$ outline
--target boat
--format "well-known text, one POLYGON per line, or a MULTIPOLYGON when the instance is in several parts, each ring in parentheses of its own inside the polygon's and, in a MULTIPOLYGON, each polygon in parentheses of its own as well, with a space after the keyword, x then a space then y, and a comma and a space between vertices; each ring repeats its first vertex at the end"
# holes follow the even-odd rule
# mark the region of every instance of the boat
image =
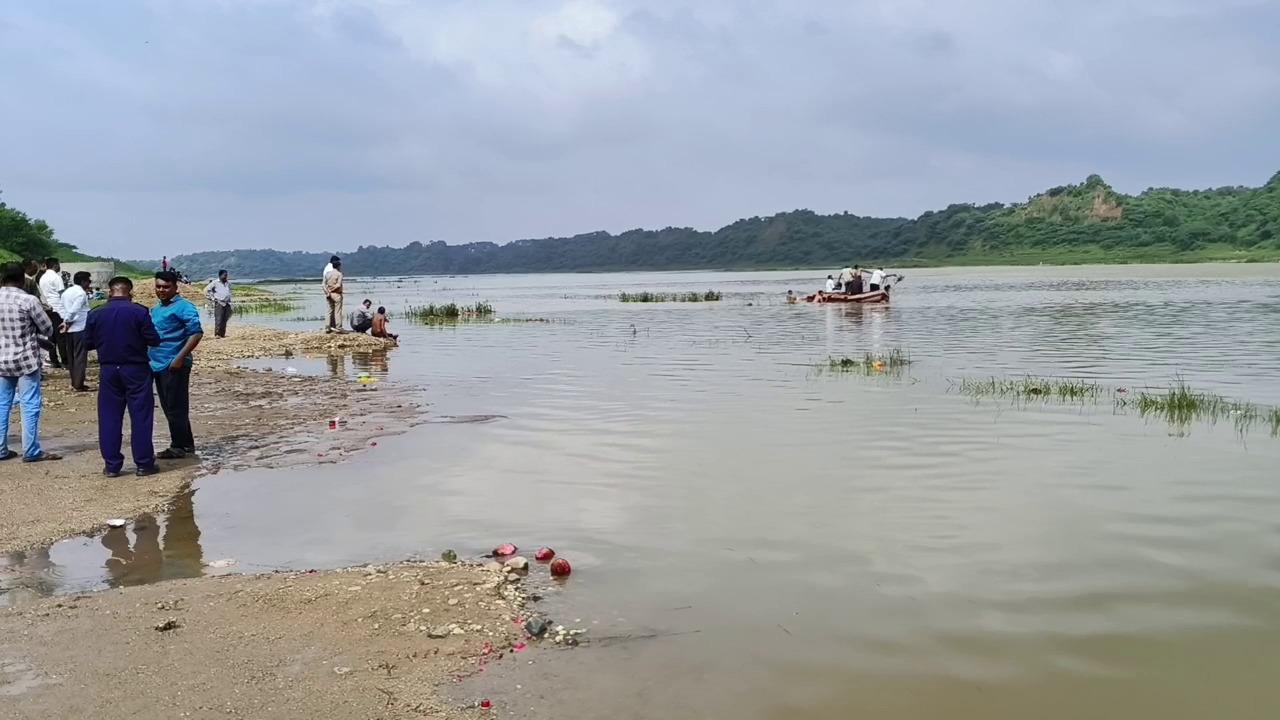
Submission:
POLYGON ((869 304, 888 303, 890 299, 890 293, 886 290, 878 290, 876 291, 853 294, 838 292, 820 292, 804 297, 805 302, 824 303, 848 303, 869 304))

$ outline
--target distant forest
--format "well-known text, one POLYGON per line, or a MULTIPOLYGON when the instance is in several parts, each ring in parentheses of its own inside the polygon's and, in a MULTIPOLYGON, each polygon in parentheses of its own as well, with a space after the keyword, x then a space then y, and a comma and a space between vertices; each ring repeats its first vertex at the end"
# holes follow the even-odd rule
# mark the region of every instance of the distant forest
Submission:
MULTIPOLYGON (((1278 172, 1263 187, 1228 187, 1206 190, 1152 188, 1136 196, 1117 193, 1097 174, 1079 184, 1056 187, 1016 204, 957 204, 910 219, 863 217, 846 213, 827 215, 801 210, 739 220, 713 232, 671 227, 659 230, 631 230, 616 235, 600 231, 571 237, 517 240, 508 244, 413 242, 404 247, 375 246, 307 252, 254 249, 202 252, 170 258, 177 267, 193 277, 209 277, 223 267, 239 278, 315 277, 332 253, 342 256, 346 274, 358 276, 388 275, 712 269, 824 268, 854 263, 905 266, 952 264, 1068 264, 1106 262, 1280 261, 1280 176, 1278 172)), ((49 225, 0 204, 0 255, 39 255, 59 246, 49 225)), ((158 258, 131 262, 139 268, 152 268, 160 264, 158 258)))

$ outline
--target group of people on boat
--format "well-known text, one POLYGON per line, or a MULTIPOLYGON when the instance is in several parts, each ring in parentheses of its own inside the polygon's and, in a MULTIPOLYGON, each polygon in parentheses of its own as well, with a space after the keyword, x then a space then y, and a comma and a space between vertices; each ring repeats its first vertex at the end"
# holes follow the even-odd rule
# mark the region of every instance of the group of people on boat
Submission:
POLYGON ((795 303, 802 299, 808 302, 887 302, 891 281, 904 279, 901 274, 886 273, 882 266, 871 269, 855 265, 851 267, 846 267, 837 274, 828 275, 823 289, 803 298, 788 290, 787 295, 787 303, 795 303))
POLYGON ((877 292, 888 287, 886 283, 887 276, 882 266, 875 269, 865 269, 857 265, 843 268, 837 275, 828 275, 826 281, 824 289, 826 293, 841 293, 853 295, 861 294, 865 292, 877 292))

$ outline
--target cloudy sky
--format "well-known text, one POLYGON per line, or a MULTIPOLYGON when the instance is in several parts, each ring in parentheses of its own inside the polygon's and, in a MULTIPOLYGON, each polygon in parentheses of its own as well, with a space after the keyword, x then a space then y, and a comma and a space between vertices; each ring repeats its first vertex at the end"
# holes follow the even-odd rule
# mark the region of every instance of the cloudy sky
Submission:
POLYGON ((738 218, 803 207, 878 215, 912 215, 953 202, 1010 201, 1097 172, 1126 192, 1157 185, 1193 187, 1263 183, 1280 165, 1280 0, 845 0, 650 0, 0 0, 0 189, 6 202, 49 220, 63 239, 95 252, 135 258, 241 246, 323 250, 435 240, 455 243, 676 225, 714 228, 738 218))

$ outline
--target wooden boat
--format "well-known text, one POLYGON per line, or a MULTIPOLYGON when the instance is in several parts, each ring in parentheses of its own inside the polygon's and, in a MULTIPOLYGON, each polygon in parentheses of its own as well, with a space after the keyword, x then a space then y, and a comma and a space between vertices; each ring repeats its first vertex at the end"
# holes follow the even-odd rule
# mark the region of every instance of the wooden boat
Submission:
POLYGON ((866 292, 858 294, 850 294, 839 292, 821 292, 809 295, 804 298, 805 302, 824 303, 856 303, 865 304, 888 303, 890 298, 890 293, 884 289, 871 292, 866 292))

